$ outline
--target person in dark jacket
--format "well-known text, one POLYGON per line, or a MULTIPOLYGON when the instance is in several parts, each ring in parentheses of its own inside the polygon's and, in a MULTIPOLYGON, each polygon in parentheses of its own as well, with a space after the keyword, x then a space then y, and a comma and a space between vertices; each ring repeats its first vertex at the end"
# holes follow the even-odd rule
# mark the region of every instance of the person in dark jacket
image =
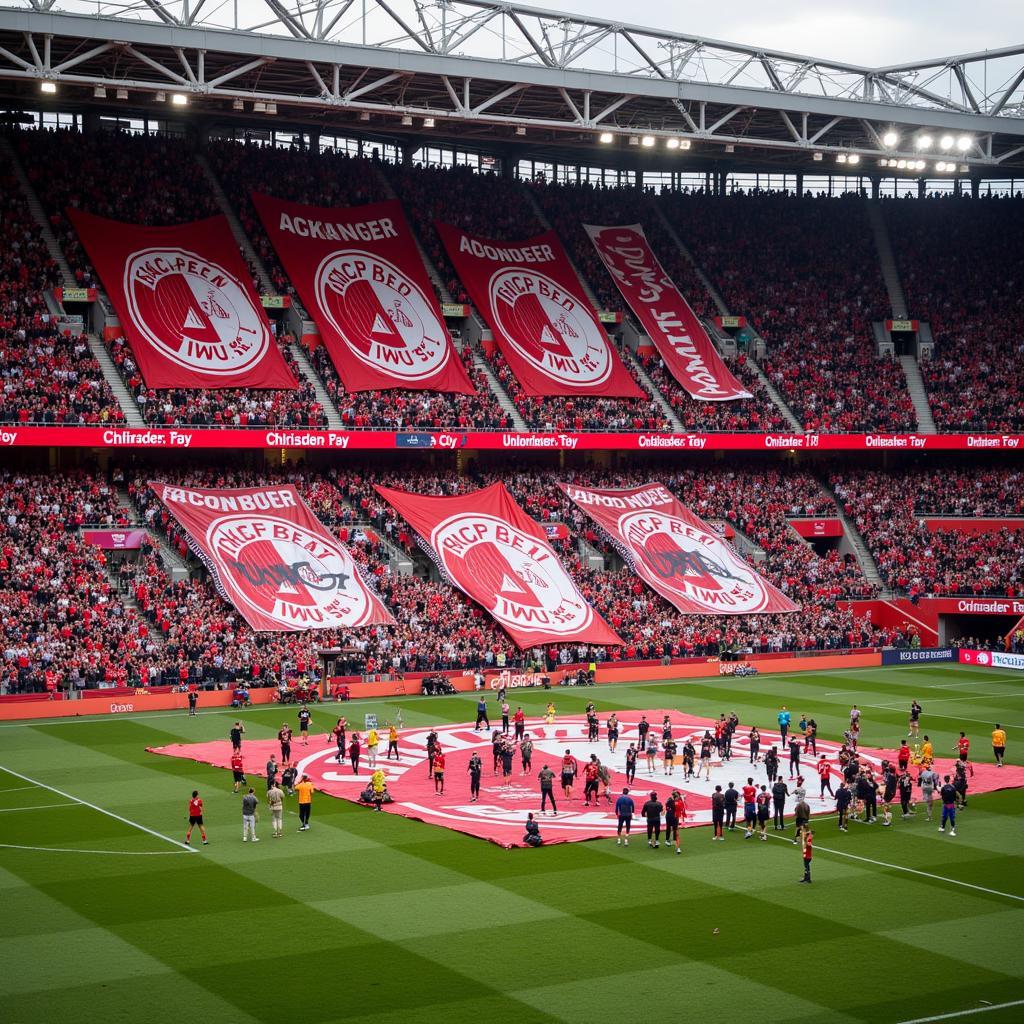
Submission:
POLYGON ((786 800, 789 794, 788 786, 780 777, 774 784, 771 791, 773 800, 774 826, 774 830, 784 830, 785 826, 784 819, 786 800))
POLYGON ((649 847, 658 848, 660 844, 661 828, 661 818, 663 810, 663 804, 658 800, 656 791, 651 791, 650 797, 643 806, 641 812, 646 820, 649 847))

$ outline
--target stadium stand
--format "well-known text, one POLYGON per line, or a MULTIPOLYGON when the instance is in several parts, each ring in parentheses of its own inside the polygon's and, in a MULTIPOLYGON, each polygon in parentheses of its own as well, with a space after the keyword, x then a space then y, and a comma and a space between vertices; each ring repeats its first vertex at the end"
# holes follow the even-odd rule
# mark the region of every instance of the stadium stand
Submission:
MULTIPOLYGON (((51 224, 80 287, 100 285, 65 211, 74 206, 102 216, 145 225, 160 225, 186 222, 215 215, 220 212, 199 174, 192 151, 183 140, 105 133, 90 135, 62 132, 24 132, 18 139, 18 151, 39 196, 50 215, 51 224)), ((229 389, 207 390, 187 388, 153 390, 145 386, 126 339, 120 336, 106 344, 146 423, 155 425, 252 426, 324 426, 327 422, 312 385, 303 379, 283 337, 277 342, 298 384, 295 391, 229 389)), ((99 367, 92 363, 100 380, 99 367)))
POLYGON ((887 201, 883 208, 889 224, 903 284, 912 317, 929 322, 936 345, 934 359, 921 361, 921 370, 933 415, 941 432, 1024 430, 1024 372, 1021 368, 1024 347, 1020 327, 1022 312, 1020 268, 1024 262, 1024 201, 1008 197, 978 199, 949 197, 922 200, 904 199, 887 201))
POLYGON ((870 323, 888 316, 886 298, 873 240, 860 197, 802 199, 785 193, 717 196, 665 192, 658 199, 667 217, 725 299, 734 314, 747 316, 768 344, 768 355, 762 367, 808 431, 831 432, 913 429, 916 422, 903 371, 896 361, 876 358, 870 323))
POLYGON ((895 590, 910 597, 964 595, 1019 596, 1024 580, 1024 529, 994 527, 990 532, 976 533, 953 529, 931 530, 923 519, 925 514, 970 518, 1011 516, 1024 512, 1024 476, 1018 469, 956 469, 896 471, 864 469, 833 474, 832 487, 867 542, 885 582, 895 590))

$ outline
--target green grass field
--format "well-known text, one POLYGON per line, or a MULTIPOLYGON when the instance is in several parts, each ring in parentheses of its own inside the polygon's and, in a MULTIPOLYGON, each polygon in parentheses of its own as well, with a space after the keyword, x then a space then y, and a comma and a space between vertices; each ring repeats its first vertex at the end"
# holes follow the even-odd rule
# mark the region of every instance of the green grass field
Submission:
MULTIPOLYGON (((988 1024, 1024 1020, 1024 790, 972 798, 953 840, 919 817, 886 830, 854 825, 846 835, 821 818, 813 887, 799 886, 800 854, 789 842, 744 843, 739 832, 714 845, 706 828, 686 830, 683 857, 661 856, 640 841, 623 850, 609 840, 507 851, 482 840, 317 795, 313 830, 256 846, 240 843, 240 813, 227 772, 144 752, 147 745, 226 738, 232 711, 210 710, 191 720, 182 712, 0 726, 0 765, 27 778, 0 771, 0 1022, 202 1022, 209 1024, 351 1022, 444 1024, 559 1021, 607 1024, 655 1019, 890 1022, 977 1017, 988 1024), (193 787, 204 795, 211 844, 192 854, 129 823, 181 840, 187 799, 193 787)), ((1024 758, 1024 676, 933 666, 556 691, 559 713, 581 712, 591 698, 600 710, 672 707, 707 718, 735 708, 743 724, 773 725, 780 702, 817 718, 823 740, 839 737, 852 701, 864 709, 863 744, 891 748, 905 732, 906 708, 916 695, 937 751, 947 757, 960 727, 969 731, 977 758, 990 758, 989 730, 998 719, 1009 731, 1009 762, 1024 758)), ((474 696, 353 703, 345 712, 353 722, 367 710, 389 718, 400 703, 406 726, 472 720, 474 696)), ((282 716, 275 706, 245 713, 248 738, 272 738, 282 716)), ((539 714, 548 696, 528 691, 514 696, 530 714, 539 714)), ((336 709, 313 713, 323 734, 336 709)))

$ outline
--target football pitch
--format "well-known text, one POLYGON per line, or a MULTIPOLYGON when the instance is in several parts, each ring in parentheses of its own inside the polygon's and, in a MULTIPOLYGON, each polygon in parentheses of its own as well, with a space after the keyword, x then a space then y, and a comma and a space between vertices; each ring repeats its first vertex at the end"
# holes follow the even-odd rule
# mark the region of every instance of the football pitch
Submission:
MULTIPOLYGON (((235 716, 244 719, 247 741, 271 738, 296 709, 270 705, 238 713, 228 709, 0 724, 0 946, 4 959, 0 1020, 12 1024, 79 1020, 141 1024, 195 1019, 210 1024, 346 1022, 460 1024, 498 1021, 607 1023, 659 1019, 893 1023, 964 1019, 996 1024, 1024 1020, 1024 789, 970 797, 953 839, 919 814, 890 828, 854 823, 842 834, 831 817, 817 818, 813 886, 802 886, 799 848, 773 834, 767 843, 745 842, 740 829, 714 844, 708 827, 685 830, 682 857, 649 848, 638 834, 628 849, 609 839, 511 851, 468 835, 316 794, 312 830, 298 834, 294 798, 288 798, 284 838, 270 840, 269 814, 262 812, 260 845, 242 844, 239 800, 224 769, 145 752, 169 744, 224 740, 235 716), (204 800, 209 846, 182 847, 188 797, 197 788, 204 800)), ((917 697, 938 756, 950 757, 961 728, 972 739, 972 760, 991 762, 990 730, 999 721, 1008 733, 1007 762, 1024 765, 1024 675, 948 665, 511 692, 510 701, 537 717, 552 698, 560 715, 578 715, 592 699, 603 721, 611 711, 669 708, 708 719, 735 710, 742 727, 774 728, 779 705, 816 718, 821 740, 839 740, 853 702, 863 710, 862 745, 894 750, 906 732, 908 704, 917 697)), ((476 695, 410 697, 313 708, 313 739, 320 743, 340 712, 358 729, 366 712, 392 720, 400 707, 405 727, 473 721, 476 695)))

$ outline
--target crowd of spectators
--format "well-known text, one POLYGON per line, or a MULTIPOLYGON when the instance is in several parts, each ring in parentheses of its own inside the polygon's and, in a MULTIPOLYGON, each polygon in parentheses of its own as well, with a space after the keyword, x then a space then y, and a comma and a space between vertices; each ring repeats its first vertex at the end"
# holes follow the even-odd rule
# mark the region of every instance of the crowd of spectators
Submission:
POLYGON ((807 430, 826 432, 916 429, 916 418, 901 365, 893 359, 876 357, 871 322, 889 317, 889 307, 863 199, 857 197, 802 199, 784 193, 719 196, 663 192, 657 200, 678 234, 721 293, 732 314, 746 316, 766 342, 768 354, 762 367, 807 430))
POLYGON ((963 595, 1020 596, 1024 591, 1024 529, 993 524, 991 530, 976 533, 977 520, 986 516, 995 518, 1019 515, 1024 511, 1024 474, 1017 469, 943 469, 938 470, 900 471, 865 469, 833 473, 833 489, 866 541, 886 585, 909 597, 963 595), (925 520, 926 515, 965 518, 970 529, 936 528, 925 520))
POLYGON ((42 238, 8 159, 0 154, 0 423, 62 425, 117 422, 123 417, 120 409, 84 339, 60 328, 48 310, 44 292, 61 284, 61 275, 42 238))
POLYGON ((23 693, 129 682, 156 653, 156 644, 146 624, 120 600, 108 574, 104 552, 83 542, 79 528, 86 524, 119 525, 126 519, 111 485, 99 474, 83 473, 30 475, 5 470, 0 476, 0 692, 23 693))
POLYGON ((909 311, 914 318, 929 322, 936 347, 933 359, 921 362, 921 370, 933 416, 940 431, 1024 431, 1024 333, 1019 325, 1024 314, 1021 273, 1024 262, 1024 198, 994 197, 979 199, 952 197, 891 200, 883 208, 889 225, 909 311))

